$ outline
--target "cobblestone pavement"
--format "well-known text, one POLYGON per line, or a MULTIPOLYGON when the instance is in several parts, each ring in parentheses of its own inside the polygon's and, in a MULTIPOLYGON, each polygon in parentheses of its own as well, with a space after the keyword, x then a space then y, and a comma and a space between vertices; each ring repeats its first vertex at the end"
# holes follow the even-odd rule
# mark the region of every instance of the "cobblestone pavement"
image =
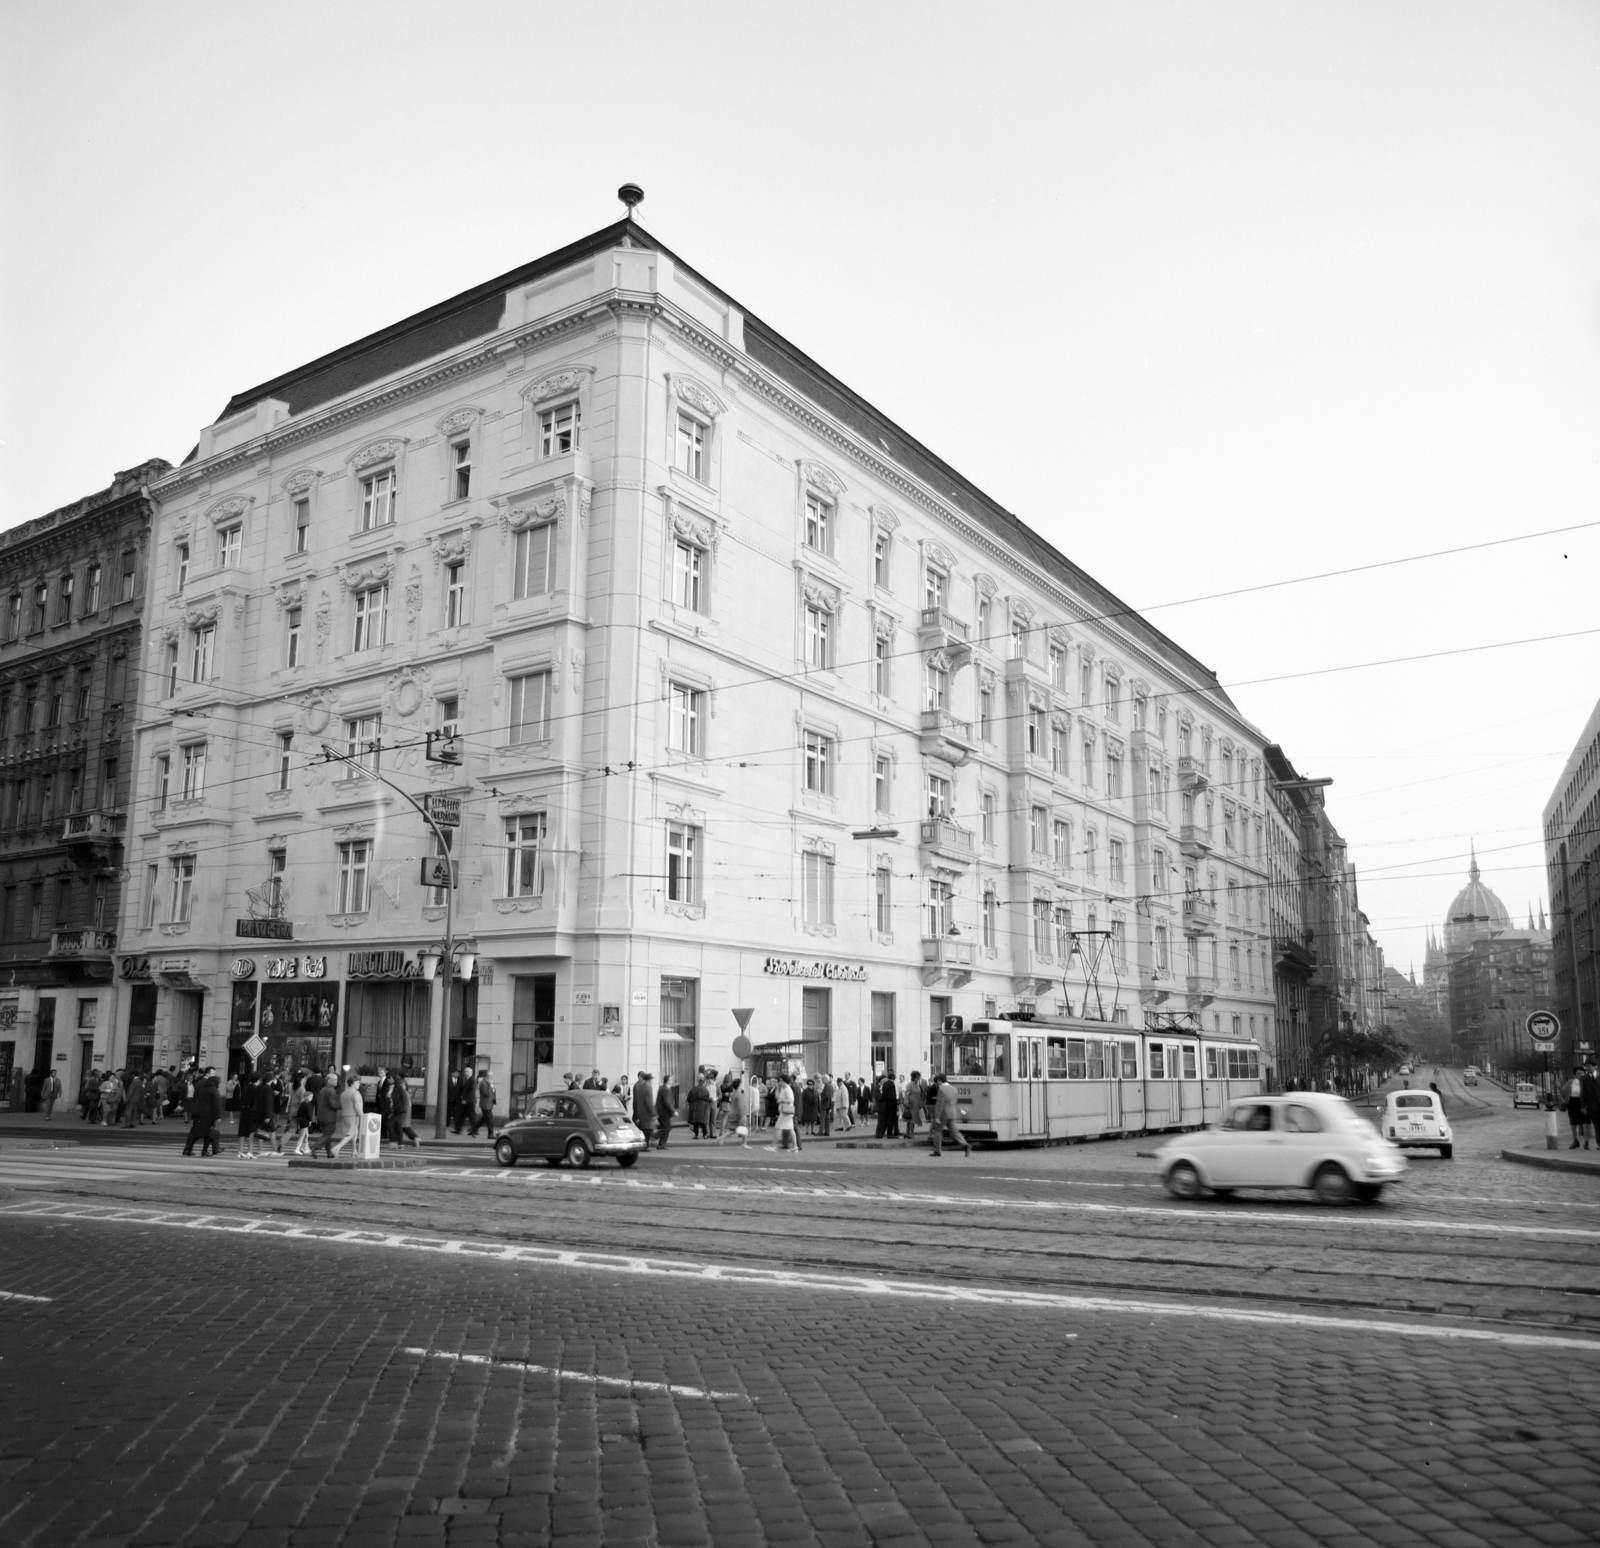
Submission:
POLYGON ((0 1544, 192 1545, 431 1542, 616 1544, 1117 1543, 1499 1543, 1592 1541, 1600 1504, 1600 1193, 1593 1178, 1515 1168, 1494 1158, 1543 1115, 1514 1112, 1496 1087, 1454 1091, 1441 1079, 1458 1130, 1455 1162, 1416 1157, 1407 1186, 1381 1205, 1328 1210, 1300 1198, 1178 1204, 1159 1192, 1144 1140, 962 1157, 809 1145, 798 1159, 681 1141, 631 1171, 492 1167, 483 1153, 430 1158, 421 1171, 354 1174, 108 1146, 0 1150, 0 1544))

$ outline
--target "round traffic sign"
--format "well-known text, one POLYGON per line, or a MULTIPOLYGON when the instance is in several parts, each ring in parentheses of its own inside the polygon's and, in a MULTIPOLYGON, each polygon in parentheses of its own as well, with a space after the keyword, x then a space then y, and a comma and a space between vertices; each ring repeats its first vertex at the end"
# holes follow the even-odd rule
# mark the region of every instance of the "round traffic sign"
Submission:
POLYGON ((1560 1032, 1560 1022, 1558 1016, 1546 1011, 1539 1011, 1530 1014, 1526 1019, 1525 1026, 1531 1038, 1538 1043, 1547 1043, 1556 1040, 1560 1032))
POLYGON ((732 1051, 736 1057, 742 1060, 750 1056, 753 1046, 747 1037, 740 1035, 733 1040, 732 1051))

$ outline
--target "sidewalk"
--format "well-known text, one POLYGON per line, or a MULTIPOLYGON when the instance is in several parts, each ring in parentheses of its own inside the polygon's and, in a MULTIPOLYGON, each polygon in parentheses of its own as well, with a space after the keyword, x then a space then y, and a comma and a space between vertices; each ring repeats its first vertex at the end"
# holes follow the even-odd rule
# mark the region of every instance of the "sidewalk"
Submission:
POLYGON ((1537 1148, 1501 1149, 1501 1158, 1506 1161, 1547 1170, 1585 1174, 1600 1177, 1600 1150, 1573 1150, 1564 1142, 1562 1148, 1552 1151, 1541 1146, 1537 1148))

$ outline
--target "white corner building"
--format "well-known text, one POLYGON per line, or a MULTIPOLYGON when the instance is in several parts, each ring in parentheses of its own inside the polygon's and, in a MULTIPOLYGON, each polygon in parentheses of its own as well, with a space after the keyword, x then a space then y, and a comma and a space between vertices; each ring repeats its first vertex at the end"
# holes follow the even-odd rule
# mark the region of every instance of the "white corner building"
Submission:
POLYGON ((432 1091, 444 977, 426 982, 418 958, 443 937, 443 894, 422 886, 420 862, 436 847, 416 811, 389 785, 321 755, 325 744, 411 792, 459 798, 453 927, 477 955, 471 981, 456 986, 449 1062, 486 1061, 506 1106, 566 1073, 660 1071, 687 1086, 697 1065, 730 1066, 739 1008, 759 1057, 837 1073, 924 1068, 941 1018, 1031 1009, 1136 1025, 1172 1022, 1257 1045, 1271 1082, 1274 1003, 1262 734, 1242 718, 1207 669, 874 408, 628 220, 235 397, 184 465, 156 483, 147 670, 138 724, 119 977, 157 986, 156 1063, 198 1053, 221 1068, 258 1035, 273 1057, 401 1068, 432 1091), (426 734, 444 732, 461 762, 430 761, 426 734))

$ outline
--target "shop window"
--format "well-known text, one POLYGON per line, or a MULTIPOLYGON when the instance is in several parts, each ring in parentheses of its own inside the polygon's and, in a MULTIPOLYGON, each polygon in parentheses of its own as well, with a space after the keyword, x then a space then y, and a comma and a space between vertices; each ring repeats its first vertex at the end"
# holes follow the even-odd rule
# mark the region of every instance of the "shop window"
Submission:
POLYGON ((658 1038, 658 1059, 660 1084, 669 1088, 681 1112, 686 1092, 692 1087, 697 1039, 698 980, 690 978, 662 977, 660 994, 660 1028, 658 1038))
POLYGON ((874 991, 871 998, 871 1042, 873 1073, 894 1075, 895 1071, 896 1020, 896 997, 894 993, 874 991))
POLYGON ((556 978, 554 974, 516 975, 512 979, 512 1050, 509 1099, 511 1113, 520 1114, 539 1085, 539 1070, 551 1068, 554 1063, 556 978))

